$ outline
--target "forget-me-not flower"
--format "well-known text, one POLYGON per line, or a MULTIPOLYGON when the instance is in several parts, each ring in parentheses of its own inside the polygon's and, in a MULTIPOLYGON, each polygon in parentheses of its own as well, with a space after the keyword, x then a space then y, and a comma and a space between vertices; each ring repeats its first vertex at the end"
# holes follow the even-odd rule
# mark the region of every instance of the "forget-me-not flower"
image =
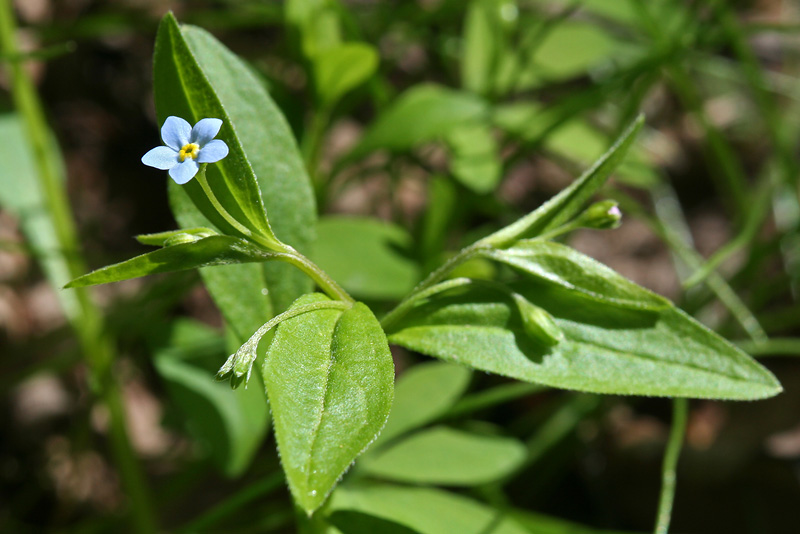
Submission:
POLYGON ((185 184, 197 174, 200 163, 214 163, 226 157, 229 151, 228 147, 225 142, 214 138, 218 133, 222 124, 222 120, 214 118, 205 118, 201 120, 193 127, 184 119, 174 116, 169 116, 161 129, 161 136, 166 146, 159 146, 147 152, 142 158, 143 164, 162 170, 169 170, 170 177, 178 184, 185 184))

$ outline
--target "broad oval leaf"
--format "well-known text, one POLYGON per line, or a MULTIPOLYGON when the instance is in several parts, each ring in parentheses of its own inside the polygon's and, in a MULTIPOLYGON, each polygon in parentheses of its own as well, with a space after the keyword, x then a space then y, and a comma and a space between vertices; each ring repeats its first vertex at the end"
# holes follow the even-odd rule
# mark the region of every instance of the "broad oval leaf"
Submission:
POLYGON ((568 246, 556 242, 541 240, 521 241, 507 249, 497 249, 486 251, 485 256, 513 267, 524 275, 534 277, 542 281, 558 285, 583 297, 621 306, 637 308, 658 308, 671 305, 667 299, 642 287, 627 279, 608 267, 568 246))
POLYGON ((452 152, 450 167, 453 176, 463 184, 477 193, 482 194, 493 191, 497 185, 502 175, 502 166, 497 141, 486 123, 475 122, 456 126, 448 132, 447 140, 452 152))
POLYGON ((551 314, 566 338, 550 348, 534 342, 527 337, 517 310, 510 298, 495 291, 475 288, 460 296, 439 296, 420 304, 393 329, 389 341, 421 353, 472 366, 478 369, 549 386, 597 393, 750 400, 775 396, 782 388, 772 374, 744 353, 673 306, 636 309, 584 298, 561 286, 528 280, 515 290, 551 314))
POLYGON ((360 466, 361 472, 394 481, 424 484, 435 484, 453 486, 469 486, 491 482, 502 478, 514 472, 526 458, 526 448, 519 442, 511 438, 478 435, 444 427, 434 427, 414 434, 379 451, 366 457, 360 466))
POLYGON ((422 426, 434 420, 448 411, 460 398, 468 387, 472 374, 470 368, 445 362, 428 362, 416 365, 401 375, 396 384, 394 400, 390 416, 375 445, 386 442, 404 433, 422 426))
POLYGON ((265 261, 269 255, 256 248, 248 242, 234 237, 218 235, 200 239, 196 241, 167 247, 98 269, 71 281, 64 287, 68 288, 88 286, 130 279, 158 273, 171 272, 209 266, 265 261))
POLYGON ((486 101, 477 96, 433 84, 422 84, 413 87, 398 97, 376 120, 370 127, 348 157, 353 158, 361 157, 374 150, 383 149, 400 152, 409 150, 418 145, 442 138, 456 125, 488 117, 489 107, 486 101))
MULTIPOLYGON (((263 367, 263 375, 272 411, 277 441, 283 467, 294 499, 309 514, 318 508, 353 461, 375 438, 386 421, 392 401, 394 372, 392 360, 383 330, 371 311, 363 304, 357 303, 347 310, 318 310, 287 319, 278 326, 263 367)), ((330 299, 318 293, 298 298, 293 307, 330 299)))
POLYGON ((319 238, 310 258, 349 292, 358 298, 369 299, 399 299, 411 291, 419 279, 419 268, 404 252, 410 251, 412 243, 411 236, 399 226, 372 218, 360 217, 324 217, 319 222, 317 230, 319 238))

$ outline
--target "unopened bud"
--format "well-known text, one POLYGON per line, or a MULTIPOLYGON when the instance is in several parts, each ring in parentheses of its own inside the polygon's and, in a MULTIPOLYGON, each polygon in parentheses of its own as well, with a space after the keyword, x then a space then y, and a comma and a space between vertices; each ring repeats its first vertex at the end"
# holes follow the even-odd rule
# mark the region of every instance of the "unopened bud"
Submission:
POLYGON ((556 345, 564 340, 564 334, 547 311, 535 305, 519 294, 514 294, 514 299, 517 305, 522 321, 524 331, 532 339, 548 347, 556 345))
POLYGON ((593 204, 582 213, 578 217, 575 221, 575 226, 596 229, 610 229, 617 228, 621 223, 622 214, 619 208, 618 203, 612 200, 605 200, 593 204))

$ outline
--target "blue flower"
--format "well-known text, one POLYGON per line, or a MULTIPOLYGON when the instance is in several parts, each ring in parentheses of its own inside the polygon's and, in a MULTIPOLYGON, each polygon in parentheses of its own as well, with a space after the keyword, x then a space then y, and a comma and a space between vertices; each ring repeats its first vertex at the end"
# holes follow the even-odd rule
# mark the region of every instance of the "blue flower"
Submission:
POLYGON ((193 127, 184 119, 174 116, 169 116, 161 129, 161 136, 166 146, 159 146, 149 151, 143 156, 141 161, 146 165, 162 170, 169 170, 170 177, 178 184, 185 184, 197 174, 200 163, 214 163, 226 157, 229 151, 228 147, 224 141, 213 139, 218 133, 222 124, 222 120, 214 118, 205 118, 201 120, 193 127))

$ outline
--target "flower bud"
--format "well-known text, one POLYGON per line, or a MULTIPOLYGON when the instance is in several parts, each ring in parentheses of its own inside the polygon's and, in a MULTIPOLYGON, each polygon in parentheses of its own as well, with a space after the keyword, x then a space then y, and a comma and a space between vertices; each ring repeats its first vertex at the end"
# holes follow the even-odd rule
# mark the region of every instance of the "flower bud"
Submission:
POLYGON ((575 221, 575 226, 596 229, 610 229, 617 228, 621 223, 622 214, 616 201, 610 200, 605 200, 593 204, 577 217, 575 221))
POLYGON ((532 339, 548 347, 554 346, 564 340, 564 334, 547 311, 533 304, 522 296, 518 294, 514 294, 514 299, 517 305, 522 321, 524 331, 532 339))

